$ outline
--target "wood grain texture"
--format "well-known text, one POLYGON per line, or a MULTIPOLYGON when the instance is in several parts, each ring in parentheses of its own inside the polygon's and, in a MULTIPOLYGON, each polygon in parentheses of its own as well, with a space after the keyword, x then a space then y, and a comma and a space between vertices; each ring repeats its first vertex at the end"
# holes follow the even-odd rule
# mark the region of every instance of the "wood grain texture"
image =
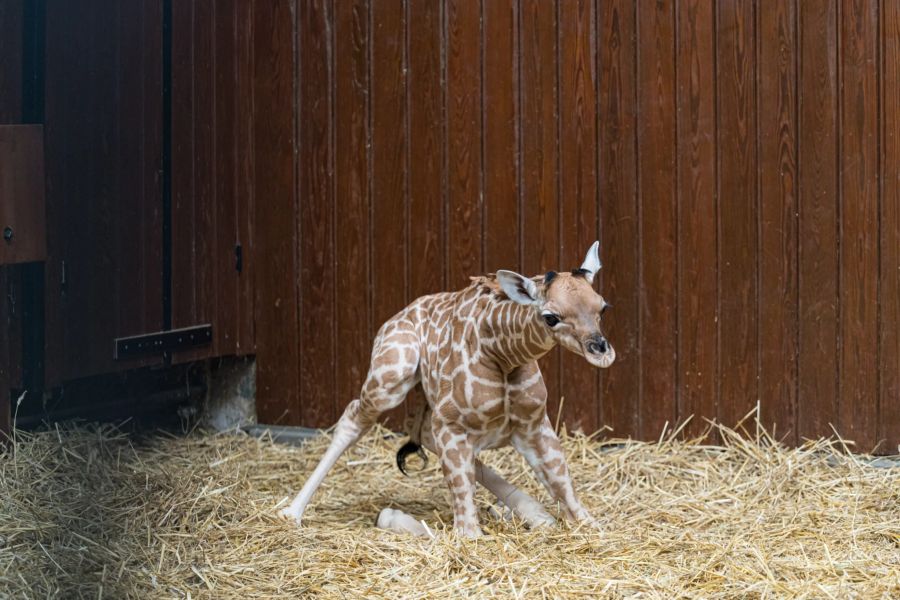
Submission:
POLYGON ((801 437, 829 436, 833 433, 831 425, 837 423, 839 351, 838 342, 838 191, 837 173, 838 145, 837 114, 838 89, 837 68, 837 7, 833 1, 799 3, 801 34, 799 64, 800 122, 799 179, 799 238, 800 242, 799 289, 800 335, 799 350, 799 386, 802 391, 798 409, 798 429, 801 437))
POLYGON ((239 95, 250 91, 242 88, 236 72, 236 62, 239 58, 237 44, 237 5, 242 0, 216 0, 212 23, 213 64, 213 85, 212 112, 214 116, 212 128, 213 159, 212 170, 213 184, 210 197, 212 202, 207 223, 212 224, 210 244, 212 252, 208 263, 211 273, 209 277, 215 287, 206 305, 214 307, 211 321, 215 323, 213 356, 236 355, 239 323, 238 304, 238 275, 235 265, 234 249, 237 242, 237 212, 240 168, 238 162, 238 128, 245 117, 236 111, 239 95))
POLYGON ((676 142, 676 50, 674 1, 638 4, 638 44, 640 55, 638 67, 638 88, 639 116, 638 125, 640 206, 639 210, 641 283, 640 295, 641 398, 638 405, 640 435, 652 438, 659 436, 665 426, 673 427, 676 416, 676 316, 678 310, 676 248, 676 197, 677 177, 675 160, 676 142))
MULTIPOLYGON (((184 0, 172 0, 172 49, 171 86, 172 119, 171 126, 171 259, 172 269, 170 294, 172 326, 189 326, 197 324, 197 290, 194 279, 198 269, 194 237, 199 228, 197 211, 198 179, 202 185, 205 173, 196 173, 198 165, 195 138, 197 122, 203 122, 204 116, 195 102, 194 86, 206 89, 210 64, 199 74, 199 81, 195 84, 196 63, 195 48, 198 44, 195 35, 197 26, 196 11, 202 4, 184 0)), ((201 46, 199 60, 209 56, 209 49, 204 53, 201 46)))
MULTIPOLYGON (((254 193, 254 183, 256 176, 254 156, 254 79, 255 75, 253 50, 254 40, 254 3, 235 2, 235 47, 236 113, 238 120, 235 133, 236 189, 237 204, 236 209, 237 221, 235 242, 241 246, 242 258, 242 268, 238 276, 236 305, 237 327, 235 349, 237 355, 255 354, 254 287, 255 269, 258 258, 255 252, 256 226, 254 215, 255 198, 254 193)), ((231 265, 235 265, 236 256, 232 255, 231 265)))
POLYGON ((161 241, 159 216, 161 141, 161 3, 150 0, 132 4, 102 3, 76 9, 65 3, 47 2, 45 85, 45 143, 48 239, 48 258, 45 269, 45 383, 50 387, 65 380, 156 363, 158 358, 114 363, 110 346, 116 336, 159 330, 161 315, 161 241), (85 58, 73 64, 72 55, 85 58))
POLYGON ((449 285, 452 290, 468 285, 469 277, 482 272, 482 159, 481 64, 480 1, 466 0, 448 0, 446 7, 447 47, 446 51, 447 89, 448 201, 449 285))
MULTIPOLYGON (((376 331, 383 323, 406 305, 408 276, 407 253, 407 205, 406 196, 407 174, 406 128, 407 124, 406 103, 406 64, 405 46, 406 18, 403 1, 372 2, 371 78, 370 82, 372 133, 372 255, 372 306, 373 324, 376 331)), ((397 426, 405 414, 406 406, 401 406, 387 414, 388 426, 397 426)))
POLYGON ((483 3, 482 59, 483 63, 483 81, 482 116, 484 128, 483 136, 484 210, 484 272, 494 272, 501 269, 517 271, 521 269, 520 248, 519 190, 518 67, 518 31, 519 5, 511 0, 489 1, 483 3))
POLYGON ((678 18, 678 153, 678 267, 680 296, 678 302, 678 419, 692 418, 685 431, 690 436, 700 435, 707 427, 701 416, 717 414, 718 316, 716 197, 716 167, 715 28, 715 13, 713 4, 700 0, 691 0, 680 4, 678 18))
MULTIPOLYGON (((559 211, 558 98, 557 1, 527 0, 521 3, 519 40, 520 54, 521 158, 522 162, 521 207, 523 257, 523 273, 529 276, 561 268, 559 258, 559 211)), ((548 410, 554 423, 560 398, 559 377, 560 349, 555 349, 541 359, 540 365, 548 392, 548 410)))
POLYGON ((335 377, 335 403, 338 411, 358 395, 368 370, 368 358, 371 352, 369 288, 371 275, 369 269, 370 228, 369 211, 369 99, 368 94, 369 2, 365 0, 335 3, 334 60, 335 109, 335 174, 336 197, 335 232, 335 299, 336 338, 341 341, 336 346, 335 377))
POLYGON ((798 137, 797 42, 797 2, 758 4, 758 123, 760 239, 759 267, 760 297, 759 313, 760 379, 760 403, 762 420, 778 439, 796 444, 798 325, 798 184, 797 153, 798 137))
POLYGON ((0 125, 0 199, 0 230, 11 229, 12 239, 0 243, 0 266, 28 262, 42 261, 46 259, 46 233, 43 129, 41 125, 0 125))
POLYGON ((17 398, 12 397, 11 390, 22 386, 22 309, 20 305, 22 286, 21 266, 12 265, 8 266, 0 266, 0 292, 5 300, 0 303, 0 372, 0 440, 5 439, 4 434, 9 433, 13 414, 13 405, 17 398))
POLYGON ((446 227, 444 211, 445 149, 443 130, 444 89, 442 81, 442 28, 441 5, 429 0, 409 0, 408 11, 408 34, 408 53, 409 75, 406 101, 408 108, 409 129, 408 166, 409 227, 409 299, 444 290, 447 267, 445 261, 446 239, 446 227))
POLYGON ((600 290, 614 307, 604 318, 606 334, 616 350, 617 358, 613 367, 601 373, 600 381, 602 398, 600 425, 610 427, 614 436, 638 436, 637 408, 640 397, 640 371, 641 367, 639 298, 640 290, 636 123, 638 109, 636 83, 637 56, 635 3, 625 0, 615 0, 598 4, 599 86, 599 164, 598 179, 600 199, 601 244, 600 251, 604 268, 600 274, 600 290))
POLYGON ((881 451, 887 453, 900 453, 900 367, 900 303, 895 300, 900 297, 900 107, 896 101, 900 96, 900 71, 896 68, 900 63, 900 4, 888 1, 881 3, 881 120, 881 174, 879 295, 881 308, 879 333, 880 345, 879 367, 880 375, 880 387, 878 423, 878 439, 882 441, 881 451))
POLYGON ((840 163, 841 190, 840 219, 840 365, 838 431, 846 439, 855 441, 857 450, 870 452, 876 443, 878 384, 878 204, 878 135, 877 58, 878 0, 853 0, 841 4, 841 75, 840 122, 841 140, 840 163))
MULTIPOLYGON (((327 427, 335 422, 334 379, 335 343, 334 292, 334 234, 333 141, 331 128, 333 120, 332 72, 333 58, 331 30, 329 26, 331 3, 327 0, 298 3, 298 35, 301 42, 299 50, 299 180, 298 184, 300 273, 299 309, 301 348, 299 367, 302 422, 314 427, 327 427)), ((385 189, 390 191, 389 182, 385 181, 385 189)))
POLYGON ((252 207, 250 202, 252 183, 252 97, 252 5, 231 0, 208 0, 193 3, 177 0, 173 3, 172 146, 172 255, 172 319, 174 328, 206 323, 213 324, 213 342, 210 346, 172 354, 173 363, 191 362, 210 356, 245 354, 252 351, 252 279, 252 207), (239 243, 248 272, 237 272, 236 248, 239 243))
POLYGON ((0 63, 0 124, 13 124, 22 122, 22 76, 24 0, 4 0, 0 5, 0 55, 3 59, 0 63))
MULTIPOLYGON (((530 274, 575 266, 599 231, 604 268, 597 287, 616 307, 604 317, 604 327, 619 356, 613 368, 598 374, 577 357, 554 352, 543 361, 554 422, 562 395, 568 427, 610 426, 615 436, 655 438, 663 427, 695 414, 688 435, 703 431, 702 416, 733 423, 760 402, 763 420, 789 443, 832 433, 831 424, 865 450, 893 451, 900 440, 900 310, 892 300, 900 293, 900 112, 897 108, 900 10, 885 0, 741 1, 457 0, 327 0, 259 2, 173 1, 173 286, 176 322, 214 321, 217 341, 209 350, 178 354, 175 362, 224 354, 256 352, 259 417, 264 422, 328 426, 360 388, 376 327, 418 295, 465 286, 469 275, 508 267, 530 274), (244 252, 243 271, 234 270, 234 247, 239 242, 244 252)), ((112 364, 108 342, 114 335, 155 330, 161 326, 161 0, 83 5, 47 0, 47 171, 46 356, 48 384, 132 365, 112 364)), ((0 32, 20 13, 13 0, 0 5, 0 32)), ((8 296, 16 296, 17 276, 5 273, 8 296)), ((20 364, 0 349, 0 363, 20 364)))
POLYGON ((296 192, 294 170, 295 133, 293 48, 295 39, 291 3, 285 1, 256 3, 253 10, 254 26, 254 150, 255 174, 254 187, 256 228, 260 233, 255 240, 254 254, 260 258, 255 267, 255 312, 257 351, 257 412, 260 423, 300 423, 299 377, 298 278, 293 275, 300 272, 296 252, 298 245, 296 192))
POLYGON ((734 0, 717 4, 717 49, 718 139, 718 208, 720 244, 718 265, 719 275, 719 419, 728 426, 733 426, 753 409, 758 398, 758 217, 756 134, 755 43, 754 39, 755 4, 734 0))
MULTIPOLYGON (((580 266, 586 251, 599 237, 597 166, 597 111, 596 18, 594 3, 588 0, 559 3, 558 43, 559 47, 559 115, 560 241, 560 269, 572 269, 580 266)), ((561 414, 570 428, 593 432, 599 427, 598 370, 587 363, 585 359, 570 352, 562 351, 560 366, 560 395, 566 399, 561 414)))

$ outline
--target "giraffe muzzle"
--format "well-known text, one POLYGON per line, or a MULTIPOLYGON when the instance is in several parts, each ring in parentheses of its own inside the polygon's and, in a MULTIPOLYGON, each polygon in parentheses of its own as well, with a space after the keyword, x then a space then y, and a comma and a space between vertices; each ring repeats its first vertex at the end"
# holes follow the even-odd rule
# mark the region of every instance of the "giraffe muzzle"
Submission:
POLYGON ((584 353, 585 358, 593 365, 603 368, 609 367, 615 361, 615 351, 604 336, 593 336, 584 343, 585 352, 584 353))

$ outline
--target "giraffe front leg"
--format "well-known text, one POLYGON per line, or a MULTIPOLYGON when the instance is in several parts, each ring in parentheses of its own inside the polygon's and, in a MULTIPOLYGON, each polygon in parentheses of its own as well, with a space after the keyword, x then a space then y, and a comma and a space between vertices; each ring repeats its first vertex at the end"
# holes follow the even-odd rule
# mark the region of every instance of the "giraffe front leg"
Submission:
POLYGON ((454 516, 454 529, 462 536, 475 538, 483 535, 478 520, 477 508, 475 503, 476 477, 474 450, 468 440, 468 436, 458 428, 447 425, 436 428, 435 441, 445 480, 450 490, 454 516))
POLYGON ((561 504, 568 518, 576 521, 597 524, 578 499, 569 472, 564 452, 557 436, 550 424, 549 419, 545 416, 539 425, 519 432, 513 436, 513 444, 517 450, 526 460, 534 471, 539 481, 545 486, 552 498, 561 504))

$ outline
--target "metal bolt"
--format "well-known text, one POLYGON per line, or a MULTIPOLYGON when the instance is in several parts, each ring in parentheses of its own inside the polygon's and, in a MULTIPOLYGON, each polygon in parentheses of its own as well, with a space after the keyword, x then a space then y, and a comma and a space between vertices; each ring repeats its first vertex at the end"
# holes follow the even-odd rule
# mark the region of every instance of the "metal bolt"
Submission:
POLYGON ((6 242, 11 242, 13 237, 13 231, 11 227, 7 226, 6 226, 3 231, 3 237, 6 242))

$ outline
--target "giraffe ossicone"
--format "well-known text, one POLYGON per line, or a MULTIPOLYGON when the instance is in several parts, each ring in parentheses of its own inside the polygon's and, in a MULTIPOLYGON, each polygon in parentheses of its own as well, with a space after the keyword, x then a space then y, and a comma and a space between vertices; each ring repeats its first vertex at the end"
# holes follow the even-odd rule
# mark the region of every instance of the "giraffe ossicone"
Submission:
MULTIPOLYGON (((416 384, 423 388, 425 400, 408 426, 409 441, 397 455, 402 470, 404 456, 423 447, 437 455, 450 492, 456 530, 464 536, 481 536, 475 499, 476 482, 485 486, 505 506, 533 527, 556 522, 542 505, 485 465, 476 457, 481 450, 511 445, 526 459, 537 477, 570 520, 594 522, 576 495, 563 451, 546 411, 546 390, 537 360, 558 344, 598 367, 607 368, 615 361, 615 351, 601 330, 602 315, 610 305, 591 286, 601 266, 598 241, 589 249, 580 268, 528 278, 510 270, 472 278, 469 286, 461 290, 420 297, 381 326, 374 341, 369 372, 358 398, 351 401, 338 422, 329 448, 295 499, 281 514, 299 523, 309 501, 339 457, 371 428, 381 414, 399 405, 416 384)), ((388 508, 379 515, 378 526, 423 535, 428 527, 400 511, 388 508)))

